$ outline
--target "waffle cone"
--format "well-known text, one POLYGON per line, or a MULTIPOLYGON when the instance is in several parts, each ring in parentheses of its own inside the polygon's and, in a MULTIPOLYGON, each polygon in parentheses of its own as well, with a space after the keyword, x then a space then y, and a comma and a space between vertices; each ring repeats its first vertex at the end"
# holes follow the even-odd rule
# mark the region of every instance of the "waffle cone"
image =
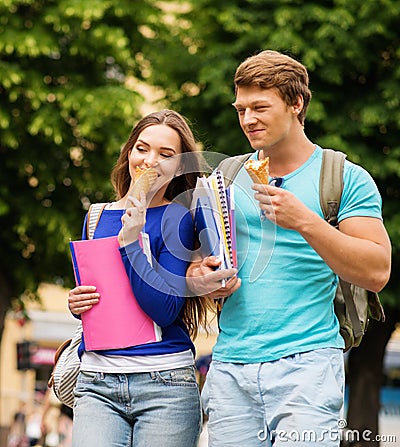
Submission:
POLYGON ((147 196, 147 194, 153 185, 156 180, 158 176, 157 172, 152 168, 146 169, 142 169, 138 167, 135 170, 135 182, 129 195, 139 200, 140 200, 140 192, 143 191, 147 196))
POLYGON ((244 164, 245 169, 253 181, 254 183, 269 184, 269 157, 264 158, 266 159, 260 160, 255 160, 251 159, 246 161, 244 164))

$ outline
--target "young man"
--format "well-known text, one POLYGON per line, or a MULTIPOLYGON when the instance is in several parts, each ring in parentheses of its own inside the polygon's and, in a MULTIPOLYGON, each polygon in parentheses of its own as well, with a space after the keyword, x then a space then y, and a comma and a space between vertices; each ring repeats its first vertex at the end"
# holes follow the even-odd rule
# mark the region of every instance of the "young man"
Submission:
POLYGON ((304 131, 304 120, 311 97, 307 69, 296 60, 274 51, 264 51, 245 60, 238 68, 235 75, 236 100, 233 105, 237 111, 240 125, 254 150, 253 159, 269 158, 270 176, 284 179, 281 186, 253 184, 243 167, 236 176, 237 242, 239 273, 222 288, 217 285, 223 276, 230 277, 234 271, 213 271, 218 262, 212 257, 193 263, 188 270, 188 284, 193 291, 213 298, 229 296, 224 305, 220 317, 220 332, 213 353, 213 359, 202 396, 208 422, 210 446, 307 446, 311 445, 338 446, 342 413, 344 388, 343 343, 333 308, 333 301, 337 284, 337 275, 364 288, 378 292, 386 285, 390 273, 391 245, 381 217, 381 198, 372 178, 364 169, 346 160, 344 170, 344 188, 339 211, 339 231, 324 220, 319 201, 319 177, 323 150, 308 139, 304 131))

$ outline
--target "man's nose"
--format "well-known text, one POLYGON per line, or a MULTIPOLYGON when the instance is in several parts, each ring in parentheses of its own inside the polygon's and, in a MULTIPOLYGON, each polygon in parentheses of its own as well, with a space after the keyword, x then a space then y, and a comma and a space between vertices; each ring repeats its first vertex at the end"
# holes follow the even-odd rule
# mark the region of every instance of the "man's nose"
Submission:
POLYGON ((244 125, 253 124, 256 120, 256 116, 255 111, 250 108, 246 108, 244 112, 242 121, 244 125))

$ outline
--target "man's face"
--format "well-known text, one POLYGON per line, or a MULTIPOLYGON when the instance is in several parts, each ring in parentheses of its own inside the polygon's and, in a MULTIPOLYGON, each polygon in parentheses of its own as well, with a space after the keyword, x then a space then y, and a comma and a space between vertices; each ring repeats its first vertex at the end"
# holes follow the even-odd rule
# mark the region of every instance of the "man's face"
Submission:
POLYGON ((249 141, 253 149, 260 150, 272 148, 281 144, 290 136, 290 132, 294 123, 298 123, 297 116, 293 112, 293 107, 290 107, 284 102, 275 88, 268 89, 264 89, 257 86, 240 86, 237 90, 236 100, 234 106, 238 112, 239 122, 242 129, 249 141))

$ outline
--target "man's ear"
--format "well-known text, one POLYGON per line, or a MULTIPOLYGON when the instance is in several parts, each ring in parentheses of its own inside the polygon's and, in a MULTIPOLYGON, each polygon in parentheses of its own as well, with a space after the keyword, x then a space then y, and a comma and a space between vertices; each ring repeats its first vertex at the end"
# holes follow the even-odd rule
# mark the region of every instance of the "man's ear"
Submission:
POLYGON ((297 116, 300 114, 303 109, 304 105, 304 100, 302 96, 303 95, 299 95, 294 103, 291 107, 292 109, 292 113, 297 116))

